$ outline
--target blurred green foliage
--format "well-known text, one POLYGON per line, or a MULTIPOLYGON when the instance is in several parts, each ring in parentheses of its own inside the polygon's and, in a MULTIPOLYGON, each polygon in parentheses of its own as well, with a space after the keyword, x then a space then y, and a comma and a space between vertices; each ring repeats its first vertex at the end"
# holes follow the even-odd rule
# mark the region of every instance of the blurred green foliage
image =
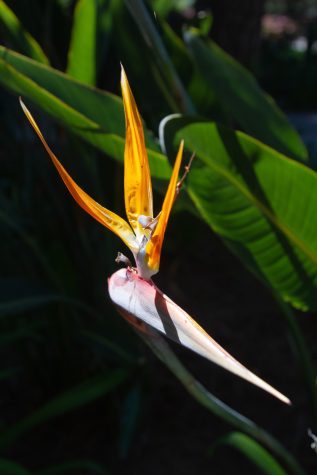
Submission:
MULTIPOLYGON (((317 175, 311 168, 306 147, 283 113, 252 75, 206 36, 212 28, 212 14, 183 16, 179 12, 194 8, 195 1, 157 1, 147 4, 140 0, 0 1, 0 61, 1 139, 0 212, 2 273, 0 283, 0 347, 4 355, 0 369, 0 377, 13 392, 33 388, 39 395, 25 394, 22 409, 1 418, 0 448, 6 458, 0 460, 3 473, 22 474, 31 473, 6 457, 18 439, 36 426, 99 398, 105 401, 104 423, 107 440, 116 438, 117 459, 128 455, 139 422, 144 388, 149 383, 142 348, 126 324, 117 317, 106 297, 106 278, 115 269, 114 258, 121 244, 83 213, 69 198, 20 111, 16 97, 21 96, 37 117, 48 141, 76 181, 93 197, 123 216, 122 183, 122 163, 125 137, 123 108, 119 90, 120 61, 124 64, 145 124, 146 141, 155 190, 159 193, 164 190, 178 143, 183 137, 188 154, 195 152, 196 158, 183 195, 175 208, 186 212, 189 220, 195 215, 223 239, 226 244, 287 308, 288 328, 304 372, 312 409, 317 417, 315 372, 290 305, 303 310, 316 310, 317 272, 317 175), (183 28, 173 29, 169 15, 176 15, 183 28), (117 426, 114 437, 111 423, 117 426)), ((222 441, 239 449, 267 473, 286 473, 279 463, 284 464, 289 473, 304 473, 289 453, 272 437, 197 386, 188 391, 208 409, 253 437, 233 433, 222 441)), ((37 474, 64 473, 109 473, 93 461, 76 461, 41 469, 37 474)), ((185 386, 189 376, 172 358, 166 363, 185 386)))

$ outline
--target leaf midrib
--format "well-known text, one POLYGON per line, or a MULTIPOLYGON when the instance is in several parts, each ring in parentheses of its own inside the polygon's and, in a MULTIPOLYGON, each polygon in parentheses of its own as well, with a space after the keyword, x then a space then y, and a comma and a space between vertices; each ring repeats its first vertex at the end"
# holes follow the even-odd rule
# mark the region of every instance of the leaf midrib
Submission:
POLYGON ((235 177, 222 167, 218 166, 213 162, 210 161, 210 157, 208 157, 205 153, 200 151, 201 152, 196 152, 203 162, 207 167, 211 168, 224 178, 230 183, 246 198, 264 214, 272 223, 288 237, 290 241, 298 247, 313 263, 317 265, 317 255, 309 249, 301 239, 297 237, 291 229, 284 223, 277 219, 273 213, 264 205, 238 180, 235 177))

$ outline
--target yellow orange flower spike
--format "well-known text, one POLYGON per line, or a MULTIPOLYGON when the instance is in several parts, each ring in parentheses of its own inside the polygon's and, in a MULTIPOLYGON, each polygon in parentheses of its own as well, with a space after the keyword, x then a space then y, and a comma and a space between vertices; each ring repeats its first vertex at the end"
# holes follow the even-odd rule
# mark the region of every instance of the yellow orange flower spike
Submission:
POLYGON ((126 136, 124 158, 124 179, 125 201, 126 213, 131 226, 139 239, 144 235, 144 229, 138 220, 139 216, 141 215, 153 218, 152 189, 150 173, 147 154, 145 145, 143 129, 141 119, 133 96, 123 67, 121 68, 121 84, 125 115, 126 127, 126 136))
POLYGON ((176 193, 177 180, 182 157, 183 145, 180 146, 171 179, 161 213, 157 219, 153 219, 152 188, 147 154, 145 146, 142 122, 125 73, 122 67, 121 82, 126 123, 126 138, 124 160, 124 183, 126 211, 129 223, 116 214, 100 205, 75 183, 49 147, 33 117, 20 98, 20 103, 25 114, 50 157, 57 170, 72 196, 82 208, 98 221, 120 237, 133 253, 139 276, 144 279, 149 280, 151 276, 158 272, 163 241, 168 219, 176 193))
POLYGON ((127 217, 130 224, 116 214, 101 206, 76 184, 51 150, 32 116, 20 98, 22 109, 39 138, 69 191, 78 204, 93 217, 121 238, 133 253, 138 268, 121 269, 110 277, 108 285, 110 297, 120 312, 130 322, 141 322, 145 332, 149 326, 222 367, 267 391, 284 402, 290 403, 289 399, 241 365, 222 348, 185 312, 160 291, 151 280, 151 276, 158 272, 163 241, 168 220, 177 192, 177 181, 183 153, 184 144, 181 142, 161 213, 153 220, 151 180, 141 120, 123 68, 121 80, 126 122, 125 167, 125 201, 127 217), (165 322, 171 322, 168 326, 165 322))

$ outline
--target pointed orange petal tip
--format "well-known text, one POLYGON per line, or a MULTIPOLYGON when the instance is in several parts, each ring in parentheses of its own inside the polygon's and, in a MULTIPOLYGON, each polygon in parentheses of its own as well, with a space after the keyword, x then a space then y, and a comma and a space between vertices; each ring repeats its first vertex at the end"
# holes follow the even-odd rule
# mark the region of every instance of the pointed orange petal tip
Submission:
POLYGON ((182 140, 180 144, 167 191, 165 197, 157 225, 152 236, 146 246, 147 263, 149 268, 157 272, 159 268, 161 252, 165 233, 172 207, 176 197, 178 177, 183 155, 184 141, 182 140))
POLYGON ((120 237, 123 241, 132 251, 136 251, 138 248, 138 244, 136 243, 135 236, 127 222, 125 221, 119 216, 105 208, 98 203, 79 187, 64 168, 50 148, 30 112, 20 97, 20 102, 22 109, 39 138, 51 159, 63 181, 68 189, 70 193, 79 205, 96 220, 120 237))
POLYGON ((126 127, 126 136, 124 158, 124 183, 125 203, 126 213, 131 226, 138 237, 142 238, 144 231, 142 226, 138 220, 139 215, 143 215, 153 217, 152 188, 150 172, 145 144, 142 121, 127 78, 123 67, 121 65, 121 84, 124 108, 126 127))
POLYGON ((195 352, 227 370, 266 391, 286 404, 290 404, 290 400, 281 393, 250 371, 235 359, 212 338, 181 308, 159 290, 151 281, 147 281, 139 277, 137 273, 126 269, 120 269, 108 279, 108 287, 111 300, 117 307, 120 313, 126 317, 130 316, 136 318, 162 333, 169 338, 195 352))

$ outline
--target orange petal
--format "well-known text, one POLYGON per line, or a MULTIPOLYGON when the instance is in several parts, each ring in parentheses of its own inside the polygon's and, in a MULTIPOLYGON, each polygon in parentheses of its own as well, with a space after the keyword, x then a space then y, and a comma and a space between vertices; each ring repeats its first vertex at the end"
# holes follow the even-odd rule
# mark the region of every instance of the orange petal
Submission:
POLYGON ((138 216, 143 215, 153 217, 152 193, 152 189, 150 173, 147 154, 145 146, 143 128, 140 116, 123 67, 122 66, 121 77, 121 84, 124 106, 126 125, 126 137, 124 159, 124 178, 125 204, 127 216, 130 223, 137 236, 141 237, 144 233, 142 225, 138 221, 138 216))
POLYGON ((176 188, 180 166, 181 164, 184 145, 183 140, 180 145, 167 191, 163 204, 162 210, 159 217, 157 225, 152 236, 146 246, 146 254, 147 264, 149 268, 157 272, 159 268, 161 251, 165 232, 172 207, 176 194, 176 188))
POLYGON ((49 147, 35 121, 31 114, 20 98, 20 103, 25 114, 29 121, 45 148, 66 186, 73 197, 82 208, 94 218, 121 238, 126 245, 132 250, 137 250, 138 246, 136 241, 135 236, 127 222, 114 213, 103 207, 93 199, 75 183, 54 154, 49 147))

